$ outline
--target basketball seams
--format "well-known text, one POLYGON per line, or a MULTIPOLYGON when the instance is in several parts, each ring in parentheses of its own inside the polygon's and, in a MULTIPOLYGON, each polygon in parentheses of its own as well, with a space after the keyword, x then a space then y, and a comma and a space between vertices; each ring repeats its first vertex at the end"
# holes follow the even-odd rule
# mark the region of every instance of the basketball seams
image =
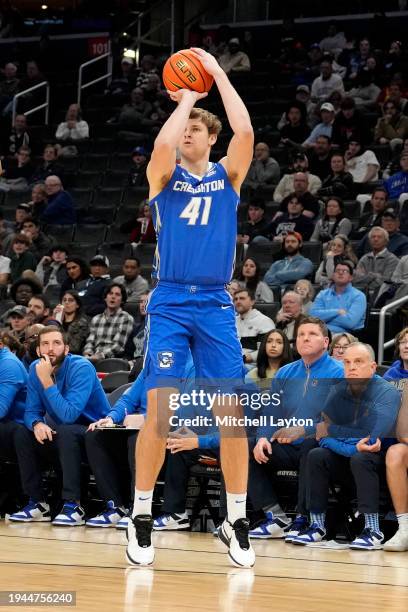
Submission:
POLYGON ((206 80, 201 71, 200 68, 189 54, 186 54, 179 50, 178 55, 179 55, 185 58, 186 60, 192 64, 192 65, 196 70, 200 76, 202 81, 204 90, 206 85, 206 80))
POLYGON ((204 68, 197 59, 191 58, 189 50, 187 49, 175 53, 167 59, 163 69, 163 81, 167 89, 175 91, 184 88, 201 93, 208 92, 213 84, 214 78, 206 72, 204 68), (180 60, 186 63, 191 72, 196 78, 195 83, 192 83, 185 78, 184 74, 175 64, 180 60))
POLYGON ((187 82, 186 81, 183 77, 183 73, 179 70, 176 70, 176 69, 173 65, 172 61, 177 61, 177 57, 178 53, 176 54, 175 54, 169 58, 169 66, 180 82, 184 85, 186 89, 191 89, 191 83, 187 82))

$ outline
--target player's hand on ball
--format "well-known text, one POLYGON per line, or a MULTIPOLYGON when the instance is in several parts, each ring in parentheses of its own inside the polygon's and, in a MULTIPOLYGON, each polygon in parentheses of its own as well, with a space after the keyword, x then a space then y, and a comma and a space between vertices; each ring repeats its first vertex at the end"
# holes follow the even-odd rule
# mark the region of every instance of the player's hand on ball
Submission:
POLYGON ((225 72, 223 70, 220 66, 218 62, 215 57, 203 49, 194 47, 190 47, 190 51, 196 55, 207 72, 214 77, 225 72))
POLYGON ((183 98, 188 96, 194 99, 194 103, 199 100, 206 97, 208 94, 207 92, 201 93, 192 90, 184 89, 180 89, 174 92, 169 90, 167 92, 170 98, 175 102, 179 104, 183 98))

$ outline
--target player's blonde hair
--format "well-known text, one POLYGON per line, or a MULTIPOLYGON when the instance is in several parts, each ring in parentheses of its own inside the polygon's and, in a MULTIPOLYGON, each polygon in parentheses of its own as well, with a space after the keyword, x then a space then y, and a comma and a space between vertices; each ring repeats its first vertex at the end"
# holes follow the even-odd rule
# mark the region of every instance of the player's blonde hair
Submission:
POLYGON ((222 127, 221 122, 217 116, 204 109, 200 108, 193 108, 190 113, 189 119, 197 119, 203 122, 206 126, 210 135, 214 134, 218 136, 221 131, 222 127))

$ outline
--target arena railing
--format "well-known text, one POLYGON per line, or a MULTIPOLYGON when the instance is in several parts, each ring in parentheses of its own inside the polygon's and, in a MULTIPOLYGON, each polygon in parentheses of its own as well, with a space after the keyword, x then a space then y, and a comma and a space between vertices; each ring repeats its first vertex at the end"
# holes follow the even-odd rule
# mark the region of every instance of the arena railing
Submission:
POLYGON ((384 357, 384 351, 394 345, 394 338, 384 343, 385 337, 385 321, 386 313, 396 307, 408 302, 408 295, 391 302, 382 307, 380 311, 379 318, 378 346, 378 357, 377 361, 379 366, 383 365, 384 357))
POLYGON ((37 90, 41 88, 45 88, 46 92, 46 101, 42 104, 24 111, 23 115, 27 116, 42 109, 45 109, 45 124, 48 125, 49 119, 49 111, 50 89, 49 83, 46 81, 44 81, 34 86, 17 93, 13 98, 12 105, 12 126, 15 122, 15 118, 17 114, 17 104, 19 99, 25 96, 33 91, 37 90))
POLYGON ((113 60, 111 52, 111 47, 109 42, 109 47, 108 52, 103 54, 80 65, 78 73, 78 78, 77 101, 78 105, 82 104, 81 103, 82 91, 87 88, 103 80, 107 80, 108 85, 110 83, 112 76, 112 72, 113 60), (107 58, 107 72, 101 76, 94 79, 83 84, 83 73, 85 68, 96 63, 107 58))

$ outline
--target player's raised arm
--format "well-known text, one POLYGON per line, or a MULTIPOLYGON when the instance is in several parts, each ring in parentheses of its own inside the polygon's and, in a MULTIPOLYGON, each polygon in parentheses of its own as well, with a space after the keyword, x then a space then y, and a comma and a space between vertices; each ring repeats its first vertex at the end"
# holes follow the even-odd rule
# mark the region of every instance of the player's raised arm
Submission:
POLYGON ((197 100, 206 96, 206 93, 202 94, 185 89, 181 89, 176 92, 168 92, 172 100, 177 101, 177 107, 164 124, 155 140, 154 147, 147 170, 147 175, 150 187, 150 197, 160 192, 169 180, 174 170, 176 161, 176 149, 182 138, 192 108, 197 100))
POLYGON ((221 96, 228 120, 234 134, 228 148, 227 155, 221 162, 226 169, 231 182, 234 188, 238 191, 247 174, 253 155, 254 134, 249 114, 241 98, 229 80, 226 74, 213 56, 202 49, 198 48, 192 48, 192 51, 196 53, 206 71, 213 76, 221 96))

